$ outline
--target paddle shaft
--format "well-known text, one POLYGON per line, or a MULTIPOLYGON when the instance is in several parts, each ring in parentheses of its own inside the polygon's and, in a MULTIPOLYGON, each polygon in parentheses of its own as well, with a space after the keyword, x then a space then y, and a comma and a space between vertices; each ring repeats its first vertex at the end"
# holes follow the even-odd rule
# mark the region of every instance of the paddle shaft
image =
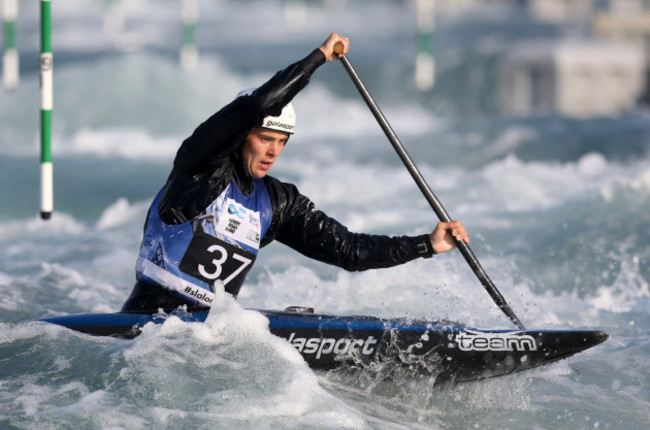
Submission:
MULTIPOLYGON (((400 158, 440 220, 446 222, 450 222, 451 218, 441 203, 428 185, 392 129, 385 117, 364 85, 346 56, 342 55, 340 60, 360 93, 400 158)), ((468 264, 494 301, 517 327, 524 330, 525 328, 480 264, 477 258, 467 243, 455 239, 458 248, 468 264)), ((343 53, 343 47, 339 42, 334 49, 337 54, 343 53)))

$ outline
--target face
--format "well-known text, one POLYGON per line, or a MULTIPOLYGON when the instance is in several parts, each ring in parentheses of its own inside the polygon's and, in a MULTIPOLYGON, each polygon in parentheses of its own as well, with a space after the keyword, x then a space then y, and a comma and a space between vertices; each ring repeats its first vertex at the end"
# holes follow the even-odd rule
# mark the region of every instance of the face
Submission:
POLYGON ((282 151, 289 137, 288 133, 261 128, 254 128, 248 135, 244 143, 243 156, 248 172, 253 178, 258 179, 263 178, 268 172, 279 155, 282 151))

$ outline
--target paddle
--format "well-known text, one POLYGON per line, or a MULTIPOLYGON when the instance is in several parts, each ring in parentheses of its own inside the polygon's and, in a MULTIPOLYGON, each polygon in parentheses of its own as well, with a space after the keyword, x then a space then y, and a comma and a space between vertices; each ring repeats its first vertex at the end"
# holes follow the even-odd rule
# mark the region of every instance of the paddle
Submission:
MULTIPOLYGON (((370 94, 367 90, 349 61, 344 54, 339 58, 366 103, 370 109, 395 150, 415 181, 439 219, 445 222, 450 222, 451 218, 424 179, 389 124, 370 94)), ((465 242, 456 240, 456 244, 461 253, 477 277, 494 301, 517 327, 524 330, 525 328, 482 267, 472 250, 465 242)), ((342 43, 338 42, 334 47, 334 53, 342 54, 344 48, 342 43)))

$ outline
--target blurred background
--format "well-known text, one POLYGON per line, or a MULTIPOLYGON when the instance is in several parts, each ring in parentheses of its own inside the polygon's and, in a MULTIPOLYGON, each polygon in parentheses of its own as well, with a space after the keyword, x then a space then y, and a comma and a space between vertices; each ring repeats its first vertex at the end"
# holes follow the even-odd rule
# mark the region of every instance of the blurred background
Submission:
MULTIPOLYGON (((649 91, 650 1, 635 0, 237 0, 58 0, 50 2, 53 80, 51 141, 54 213, 48 221, 40 219, 41 2, 2 0, 2 84, 0 102, 0 356, 0 423, 50 423, 53 415, 87 428, 147 426, 184 417, 197 425, 237 428, 644 428, 650 420, 650 338, 650 136, 649 91), (48 315, 118 311, 131 290, 142 227, 150 201, 167 179, 178 145, 200 124, 243 89, 260 85, 276 72, 316 49, 332 31, 351 38, 350 60, 421 171, 453 218, 461 218, 471 233, 473 251, 527 328, 597 328, 612 335, 606 343, 547 370, 466 388, 432 391, 428 380, 388 387, 361 378, 359 391, 329 375, 307 376, 297 362, 288 363, 259 325, 237 325, 249 317, 241 308, 210 334, 219 347, 210 347, 187 326, 179 336, 158 333, 138 343, 88 339, 24 323, 48 315), (195 373, 208 356, 221 361, 212 372, 195 373), (249 352, 251 340, 265 345, 257 355, 249 352), (184 395, 208 399, 189 404, 184 395), (189 339, 197 350, 188 354, 185 344, 189 339), (172 412, 162 414, 160 402, 172 412)), ((311 84, 296 97, 297 130, 271 174, 298 186, 317 206, 355 231, 395 235, 428 233, 437 221, 340 64, 328 63, 315 72, 311 84)), ((349 273, 307 259, 279 244, 271 244, 260 254, 238 299, 242 306, 268 309, 304 304, 322 312, 449 319, 480 327, 512 327, 456 252, 387 270, 349 273)))

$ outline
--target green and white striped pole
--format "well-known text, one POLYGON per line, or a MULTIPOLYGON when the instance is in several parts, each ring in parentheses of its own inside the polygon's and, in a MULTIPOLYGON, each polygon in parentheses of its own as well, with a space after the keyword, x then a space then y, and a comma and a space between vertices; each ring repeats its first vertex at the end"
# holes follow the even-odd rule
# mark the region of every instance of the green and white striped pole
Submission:
POLYGON ((185 69, 192 69, 197 65, 199 55, 197 45, 197 35, 198 6, 196 0, 181 0, 181 21, 182 27, 180 60, 181 66, 185 69))
POLYGON ((52 112, 53 104, 53 58, 51 46, 51 4, 50 0, 41 0, 41 46, 40 65, 41 99, 41 207, 40 215, 42 219, 50 219, 53 209, 53 172, 51 146, 52 112))
POLYGON ((109 39, 114 39, 123 33, 125 28, 125 19, 122 4, 119 0, 103 0, 103 31, 105 36, 109 39))
POLYGON ((17 0, 4 0, 3 5, 3 68, 3 74, 2 79, 4 88, 10 91, 15 89, 19 83, 19 58, 16 43, 16 22, 18 14, 18 4, 17 0))
POLYGON ((416 0, 417 12, 418 50, 416 60, 416 68, 415 77, 416 85, 419 90, 424 92, 429 91, 433 88, 435 79, 435 64, 433 54, 433 37, 435 17, 435 0, 416 0))

